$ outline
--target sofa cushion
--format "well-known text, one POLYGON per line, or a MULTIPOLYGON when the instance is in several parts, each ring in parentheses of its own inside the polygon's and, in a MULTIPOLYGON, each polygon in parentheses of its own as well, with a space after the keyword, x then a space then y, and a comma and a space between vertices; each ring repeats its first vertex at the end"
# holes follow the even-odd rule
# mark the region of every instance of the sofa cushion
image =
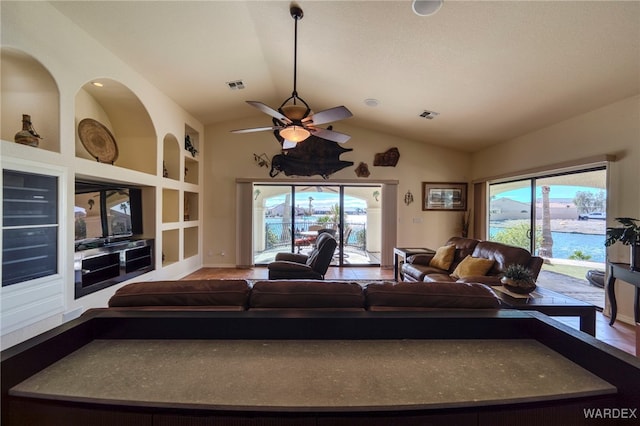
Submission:
POLYGON ((429 272, 425 274, 421 281, 426 282, 452 282, 457 280, 445 270, 445 272, 439 271, 440 272, 433 271, 435 272, 429 272))
POLYGON ((249 309, 307 309, 330 310, 364 310, 364 296, 362 288, 359 284, 352 282, 324 281, 274 280, 269 281, 258 281, 253 286, 249 300, 249 309))
POLYGON ((453 262, 448 270, 451 273, 463 259, 472 254, 479 240, 470 238, 458 237, 450 237, 444 245, 455 245, 456 249, 453 262))
POLYGON ((429 263, 429 266, 445 270, 449 269, 454 259, 456 249, 455 245, 447 245, 441 247, 437 249, 435 254, 429 263))
POLYGON ((451 275, 455 278, 462 278, 468 276, 481 276, 486 275, 493 265, 494 261, 493 259, 478 258, 470 256, 467 256, 456 268, 451 275))
POLYGON ((531 260, 531 256, 530 252, 522 248, 489 241, 480 241, 476 246, 472 255, 474 257, 489 259, 493 260, 494 263, 488 273, 488 275, 501 275, 509 264, 518 264, 528 266, 531 260))
POLYGON ((483 284, 475 283, 435 282, 429 283, 386 282, 382 283, 370 283, 365 288, 367 310, 423 310, 441 308, 469 309, 484 308, 496 309, 500 307, 500 302, 493 290, 483 284))
POLYGON ((167 307, 195 306, 202 307, 209 307, 221 310, 245 310, 249 300, 250 287, 245 280, 185 280, 183 281, 152 281, 128 284, 118 289, 108 302, 108 307, 167 307))

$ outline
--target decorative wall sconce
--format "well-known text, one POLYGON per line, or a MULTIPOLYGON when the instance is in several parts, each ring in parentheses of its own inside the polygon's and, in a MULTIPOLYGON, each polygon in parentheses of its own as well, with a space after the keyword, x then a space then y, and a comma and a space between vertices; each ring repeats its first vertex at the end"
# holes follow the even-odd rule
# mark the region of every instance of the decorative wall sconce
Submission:
POLYGON ((374 198, 377 202, 379 201, 380 193, 380 192, 376 190, 376 191, 373 192, 373 196, 374 198))
POLYGON ((407 206, 413 202, 414 200, 413 194, 412 194, 410 190, 408 190, 404 197, 404 201, 407 206))

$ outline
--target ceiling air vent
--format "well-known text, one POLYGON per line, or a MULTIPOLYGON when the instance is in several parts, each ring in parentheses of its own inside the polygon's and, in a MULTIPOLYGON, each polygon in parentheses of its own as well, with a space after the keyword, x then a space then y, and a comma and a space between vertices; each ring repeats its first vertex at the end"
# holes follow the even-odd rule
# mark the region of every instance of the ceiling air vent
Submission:
POLYGON ((237 80, 235 81, 228 82, 226 83, 231 90, 238 90, 246 88, 242 80, 237 80))
POLYGON ((432 119, 439 115, 439 113, 437 112, 425 110, 420 114, 420 117, 427 119, 432 119))

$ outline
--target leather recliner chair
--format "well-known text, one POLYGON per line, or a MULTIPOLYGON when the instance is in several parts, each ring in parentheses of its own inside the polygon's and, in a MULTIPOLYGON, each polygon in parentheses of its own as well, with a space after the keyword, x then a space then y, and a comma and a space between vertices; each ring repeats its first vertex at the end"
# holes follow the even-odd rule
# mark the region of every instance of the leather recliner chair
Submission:
POLYGON ((282 252, 276 254, 275 261, 270 263, 268 267, 269 272, 268 276, 270 280, 281 279, 312 279, 323 280, 326 272, 334 254, 337 244, 336 239, 328 233, 322 233, 317 236, 316 246, 312 252, 308 255, 297 253, 282 252))

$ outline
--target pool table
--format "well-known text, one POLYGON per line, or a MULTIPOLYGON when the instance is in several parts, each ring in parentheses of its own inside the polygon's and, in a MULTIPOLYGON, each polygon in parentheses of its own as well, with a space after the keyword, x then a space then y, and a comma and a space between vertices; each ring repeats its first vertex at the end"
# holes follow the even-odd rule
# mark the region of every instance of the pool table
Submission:
MULTIPOLYGON (((617 408, 634 415, 640 400, 640 363, 637 359, 534 311, 341 312, 277 311, 252 312, 134 311, 105 309, 88 311, 80 318, 2 352, 2 425, 48 424, 217 425, 308 424, 318 425, 447 424, 476 425, 523 424, 582 424, 598 410, 617 408)), ((589 420, 589 424, 611 424, 611 418, 589 420)))

